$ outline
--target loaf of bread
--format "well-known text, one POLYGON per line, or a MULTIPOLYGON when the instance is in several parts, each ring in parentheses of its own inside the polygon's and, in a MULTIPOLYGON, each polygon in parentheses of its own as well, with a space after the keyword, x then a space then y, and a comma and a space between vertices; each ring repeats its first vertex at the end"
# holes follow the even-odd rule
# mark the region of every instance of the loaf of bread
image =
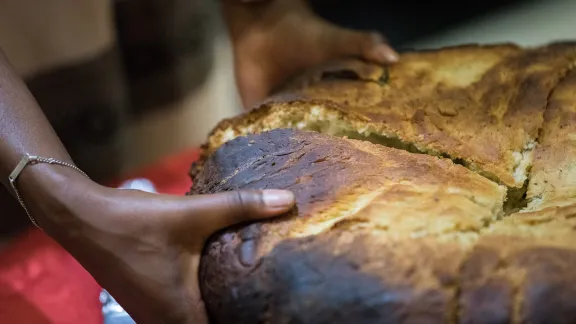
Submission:
POLYGON ((576 44, 560 43, 528 49, 509 44, 485 46, 471 45, 402 54, 400 63, 385 68, 358 61, 340 62, 318 68, 290 83, 250 113, 221 122, 209 136, 202 159, 190 169, 194 183, 190 194, 206 194, 239 189, 289 189, 295 193, 297 205, 289 215, 266 221, 236 226, 214 235, 206 245, 200 268, 201 290, 212 321, 220 323, 576 323, 576 69, 576 44))

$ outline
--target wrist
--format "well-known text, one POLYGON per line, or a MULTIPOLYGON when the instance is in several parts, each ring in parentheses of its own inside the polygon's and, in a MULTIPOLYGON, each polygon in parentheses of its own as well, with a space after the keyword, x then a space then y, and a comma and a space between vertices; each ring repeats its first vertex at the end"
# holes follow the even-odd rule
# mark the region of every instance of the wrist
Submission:
POLYGON ((31 215, 42 229, 49 231, 52 227, 61 228, 73 228, 75 223, 78 221, 75 217, 71 207, 80 201, 84 200, 87 194, 93 190, 97 185, 80 172, 69 167, 53 164, 40 163, 29 165, 22 171, 16 182, 16 187, 31 215))

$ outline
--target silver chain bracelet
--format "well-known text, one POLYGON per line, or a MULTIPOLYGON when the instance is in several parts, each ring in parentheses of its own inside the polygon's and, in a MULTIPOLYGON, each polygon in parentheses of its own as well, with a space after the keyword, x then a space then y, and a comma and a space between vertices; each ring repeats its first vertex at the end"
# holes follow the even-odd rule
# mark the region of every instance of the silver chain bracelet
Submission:
POLYGON ((33 156, 26 154, 21 160, 9 177, 9 181, 21 206, 23 207, 33 225, 40 229, 40 228, 35 219, 31 214, 25 204, 19 192, 16 187, 16 182, 18 178, 21 173, 28 165, 32 165, 40 163, 54 164, 71 168, 79 172, 85 176, 88 177, 84 172, 74 165, 56 159, 50 158, 46 158, 37 156, 33 156))

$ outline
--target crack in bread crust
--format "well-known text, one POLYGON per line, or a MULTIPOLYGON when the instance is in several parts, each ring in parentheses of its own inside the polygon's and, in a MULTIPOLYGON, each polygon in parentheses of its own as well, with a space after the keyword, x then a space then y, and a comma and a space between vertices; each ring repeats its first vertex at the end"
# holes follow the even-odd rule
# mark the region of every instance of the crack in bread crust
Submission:
POLYGON ((271 129, 288 127, 313 130, 314 124, 338 121, 342 124, 323 131, 331 132, 343 127, 345 132, 378 136, 395 140, 391 145, 405 146, 411 150, 434 155, 444 155, 461 161, 470 168, 509 187, 521 188, 527 177, 526 173, 531 165, 532 150, 541 125, 548 98, 556 83, 568 70, 576 59, 576 47, 566 44, 554 44, 543 47, 524 50, 508 45, 482 47, 478 46, 458 47, 435 52, 406 54, 398 65, 390 67, 390 82, 386 86, 351 80, 318 82, 301 89, 290 89, 267 102, 250 114, 222 122, 212 133, 206 147, 210 152, 231 138, 271 129))
POLYGON ((528 205, 527 211, 533 211, 551 207, 570 204, 576 197, 576 76, 576 70, 572 69, 561 81, 551 94, 548 107, 544 116, 544 123, 540 131, 539 142, 535 152, 535 160, 527 193, 528 205))
MULTIPOLYGON (((524 182, 524 189, 471 160, 447 160, 444 151, 378 129, 367 115, 326 99, 273 100, 250 114, 221 123, 210 135, 204 158, 190 170, 194 180, 193 194, 242 189, 280 188, 295 191, 298 209, 280 219, 232 228, 217 234, 208 243, 201 264, 202 293, 210 313, 217 323, 281 323, 304 322, 327 323, 395 323, 415 321, 435 323, 482 323, 575 322, 576 276, 572 270, 576 265, 576 192, 571 188, 573 178, 551 183, 564 189, 558 192, 540 184, 551 179, 555 167, 572 175, 567 159, 576 156, 576 150, 544 159, 551 150, 560 150, 572 141, 571 119, 576 122, 576 72, 572 72, 575 46, 571 44, 556 44, 524 54, 515 46, 485 47, 500 54, 505 53, 523 61, 517 65, 531 70, 522 75, 523 87, 509 103, 513 109, 493 109, 491 113, 505 124, 519 118, 522 132, 529 135, 521 148, 535 153, 536 161, 530 171, 531 160, 526 165, 526 176, 543 182, 524 182), (525 190, 533 203, 524 210, 514 204, 504 213, 505 188, 483 177, 509 185, 508 193, 525 190), (526 94, 535 84, 545 86, 536 94, 526 94), (317 131, 312 133, 279 128, 291 128, 317 131), (338 139, 343 136, 359 140, 338 139)), ((443 122, 432 113, 418 116, 441 128, 443 122)), ((460 47, 447 50, 462 53, 477 51, 478 47, 460 47)), ((459 84, 469 85, 474 74, 465 72, 459 84)), ((363 74, 375 77, 379 74, 367 69, 363 74)), ((453 116, 454 111, 444 110, 439 115, 453 116)), ((369 81, 368 90, 381 85, 369 81)), ((395 83, 393 68, 388 86, 395 83)), ((505 92, 517 91, 503 83, 505 92)), ((343 83, 353 88, 354 80, 343 83)), ((323 90, 345 89, 331 86, 323 90)), ((368 104, 372 98, 359 99, 368 104)), ((321 90, 310 83, 305 86, 321 90)), ((430 51, 432 61, 437 53, 430 51)))

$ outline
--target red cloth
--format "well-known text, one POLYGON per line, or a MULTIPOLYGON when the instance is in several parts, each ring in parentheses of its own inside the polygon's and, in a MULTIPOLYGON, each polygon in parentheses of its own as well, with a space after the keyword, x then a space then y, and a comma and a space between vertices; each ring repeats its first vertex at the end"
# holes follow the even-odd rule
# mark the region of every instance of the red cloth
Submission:
MULTIPOLYGON (((21 324, 99 324, 103 322, 99 298, 100 288, 90 275, 59 245, 40 231, 30 230, 22 235, 0 254, 0 323, 21 324)), ((191 182, 186 175, 192 162, 200 156, 197 149, 170 157, 127 178, 128 179, 142 177, 151 180, 155 185, 158 191, 162 193, 182 195, 190 188, 191 182)))

